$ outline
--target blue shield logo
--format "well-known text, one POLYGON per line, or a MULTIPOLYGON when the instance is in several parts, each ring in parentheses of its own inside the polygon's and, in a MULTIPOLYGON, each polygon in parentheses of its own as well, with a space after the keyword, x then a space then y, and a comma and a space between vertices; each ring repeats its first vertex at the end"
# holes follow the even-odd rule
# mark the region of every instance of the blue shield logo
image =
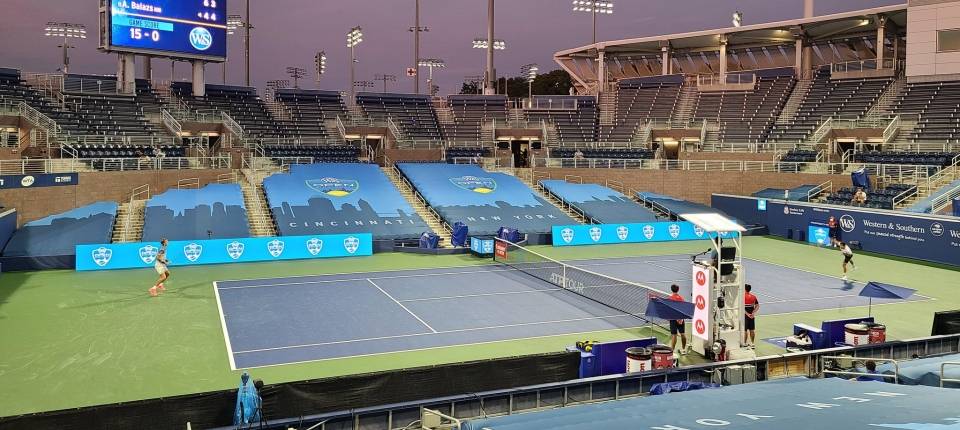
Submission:
POLYGON ((675 224, 670 224, 668 227, 668 232, 672 238, 676 239, 679 237, 680 233, 680 229, 679 225, 675 224))
POLYGON ((234 260, 239 259, 243 254, 245 246, 242 242, 234 241, 226 245, 227 255, 234 260))
POLYGON ((159 250, 157 247, 150 245, 146 245, 146 246, 139 248, 138 254, 140 259, 146 264, 150 264, 154 263, 158 254, 159 250))
POLYGON ((92 257, 94 261, 98 266, 103 267, 107 265, 111 261, 113 251, 111 249, 104 247, 100 247, 92 250, 92 257))
POLYGON ((276 239, 275 239, 267 243, 267 247, 269 254, 275 258, 280 256, 284 250, 285 245, 284 242, 276 239))
POLYGON ((345 238, 343 242, 344 248, 349 254, 354 254, 358 249, 360 244, 360 240, 354 236, 350 236, 345 238))
POLYGON ((196 262, 200 257, 202 253, 203 247, 202 245, 195 243, 191 243, 184 246, 183 252, 188 261, 192 262, 196 262))
POLYGON ((646 239, 649 240, 653 238, 655 234, 655 227, 651 225, 648 224, 643 227, 643 234, 646 239))
POLYGON ((204 51, 210 48, 213 43, 213 36, 208 29, 201 27, 196 27, 189 33, 189 41, 194 48, 200 51, 204 51))
POLYGON ((561 236, 562 240, 566 243, 571 243, 573 239, 575 234, 573 230, 569 228, 565 228, 561 230, 561 236))
POLYGON ((705 231, 699 226, 694 225, 694 231, 697 237, 700 238, 704 235, 705 231))
POLYGON ((495 180, 491 178, 486 178, 474 176, 462 176, 449 179, 451 183, 460 188, 482 194, 488 194, 493 192, 496 190, 497 184, 495 180))
POLYGON ((316 179, 310 179, 305 181, 306 186, 312 190, 332 197, 343 197, 356 192, 359 188, 359 182, 355 180, 342 179, 330 177, 316 179))
POLYGON ((623 241, 627 240, 629 234, 629 230, 628 227, 624 226, 619 226, 616 230, 617 236, 619 240, 623 241))
POLYGON ((600 239, 602 234, 602 230, 598 227, 591 227, 589 231, 590 239, 597 243, 600 239))
POLYGON ((311 254, 309 255, 315 256, 319 254, 322 250, 323 246, 323 241, 317 238, 310 238, 306 243, 307 251, 311 254))

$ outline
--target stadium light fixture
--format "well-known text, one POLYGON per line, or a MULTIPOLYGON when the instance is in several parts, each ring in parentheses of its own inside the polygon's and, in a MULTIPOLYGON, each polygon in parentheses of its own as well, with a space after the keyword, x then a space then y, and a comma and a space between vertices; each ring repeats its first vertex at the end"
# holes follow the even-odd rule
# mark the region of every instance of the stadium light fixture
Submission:
POLYGON ((592 17, 593 36, 592 41, 593 45, 597 43, 596 31, 597 25, 597 14, 613 14, 614 3, 610 1, 577 0, 573 0, 573 11, 578 12, 586 12, 591 13, 592 17))
POLYGON ((528 82, 528 99, 530 99, 532 104, 532 84, 536 79, 538 75, 539 70, 539 66, 536 64, 527 64, 521 67, 521 71, 523 76, 528 82))
POLYGON ((445 68, 446 66, 444 60, 436 58, 428 58, 426 59, 420 59, 418 62, 418 66, 423 67, 427 67, 429 71, 427 83, 428 83, 428 91, 431 95, 435 95, 434 93, 433 76, 433 68, 445 68))
POLYGON ((429 27, 423 26, 420 25, 420 0, 414 0, 415 6, 414 10, 415 14, 414 26, 409 27, 409 31, 414 34, 414 62, 413 66, 414 72, 412 76, 414 79, 414 93, 419 95, 419 86, 420 78, 419 74, 420 44, 420 32, 430 32, 429 27))
POLYGON ((376 74, 374 80, 383 82, 383 92, 386 93, 387 91, 387 82, 396 82, 398 76, 391 74, 376 74))
POLYGON ((325 74, 326 68, 327 57, 325 51, 319 51, 315 56, 315 64, 317 85, 319 90, 319 84, 321 77, 325 74))
POLYGON ((355 92, 354 87, 356 86, 355 73, 355 64, 357 61, 355 52, 356 46, 360 44, 363 40, 362 28, 359 26, 354 26, 347 34, 347 46, 350 50, 351 54, 350 71, 350 80, 353 84, 350 88, 350 103, 354 103, 355 92))
MULTIPOLYGON (((489 45, 487 39, 478 38, 473 39, 473 48, 482 49, 487 49, 489 45)), ((500 39, 496 39, 493 43, 494 50, 505 50, 506 46, 505 41, 500 39)))
POLYGON ((69 45, 69 39, 86 39, 86 25, 61 22, 48 22, 45 27, 45 36, 52 37, 63 38, 63 43, 57 47, 63 49, 63 60, 62 73, 67 74, 69 67, 69 60, 68 49, 76 47, 69 45))
POLYGON ((287 74, 293 79, 294 83, 294 88, 299 89, 299 79, 304 78, 306 70, 302 68, 298 67, 287 67, 286 70, 287 74))
POLYGON ((742 26, 743 14, 741 11, 737 11, 733 13, 732 18, 732 23, 734 27, 740 27, 742 26))

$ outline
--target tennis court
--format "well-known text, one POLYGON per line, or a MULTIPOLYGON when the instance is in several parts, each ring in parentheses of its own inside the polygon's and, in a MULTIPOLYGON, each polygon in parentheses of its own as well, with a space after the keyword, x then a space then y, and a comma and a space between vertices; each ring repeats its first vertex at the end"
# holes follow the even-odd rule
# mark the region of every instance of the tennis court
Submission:
MULTIPOLYGON (((642 315, 650 296, 665 293, 674 282, 681 286, 684 297, 690 297, 690 257, 685 255, 594 259, 560 263, 523 248, 511 249, 511 265, 498 265, 245 280, 230 280, 213 282, 232 370, 386 353, 573 334, 646 327, 654 335, 650 322, 636 316, 642 315)), ((862 284, 746 258, 744 264, 748 279, 760 299, 763 315, 779 314, 867 305, 867 299, 857 296, 862 284)), ((874 306, 885 304, 884 300, 874 300, 874 306)), ((914 300, 928 300, 923 296, 915 296, 914 300)))

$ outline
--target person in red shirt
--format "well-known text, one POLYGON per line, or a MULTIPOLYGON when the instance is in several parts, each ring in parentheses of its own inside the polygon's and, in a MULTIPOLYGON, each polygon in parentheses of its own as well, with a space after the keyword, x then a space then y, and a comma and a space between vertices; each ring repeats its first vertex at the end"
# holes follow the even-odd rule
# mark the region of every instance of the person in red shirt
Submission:
POLYGON ((744 308, 745 315, 744 324, 745 331, 744 334, 744 345, 755 345, 755 318, 760 306, 757 297, 751 293, 752 287, 749 283, 745 285, 744 308))
MULTIPOLYGON (((680 338, 682 347, 681 354, 685 354, 687 351, 687 341, 685 335, 685 327, 684 320, 680 319, 680 320, 670 320, 671 344, 671 350, 674 350, 676 345, 678 334, 680 338)), ((684 301, 679 292, 680 287, 674 283, 671 287, 672 294, 669 297, 670 300, 677 301, 684 301)))

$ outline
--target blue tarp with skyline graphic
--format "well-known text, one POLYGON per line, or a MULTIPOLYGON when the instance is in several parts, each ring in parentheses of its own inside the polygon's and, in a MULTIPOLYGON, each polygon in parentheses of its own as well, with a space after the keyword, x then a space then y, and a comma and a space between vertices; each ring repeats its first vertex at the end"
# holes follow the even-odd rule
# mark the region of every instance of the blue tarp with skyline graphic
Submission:
POLYGON ((111 235, 117 210, 116 202, 101 201, 65 212, 48 216, 25 224, 13 234, 3 251, 5 257, 74 255, 76 244, 109 242, 111 235))
POLYGON ((565 203, 573 207, 587 218, 601 224, 637 223, 657 221, 656 216, 653 212, 637 203, 621 193, 603 185, 570 183, 563 180, 541 180, 540 183, 546 190, 565 203))
POLYGON ((211 184, 199 189, 172 189, 155 196, 147 201, 144 216, 143 241, 158 241, 164 238, 173 240, 237 238, 249 236, 249 225, 241 189, 238 184, 211 184))

